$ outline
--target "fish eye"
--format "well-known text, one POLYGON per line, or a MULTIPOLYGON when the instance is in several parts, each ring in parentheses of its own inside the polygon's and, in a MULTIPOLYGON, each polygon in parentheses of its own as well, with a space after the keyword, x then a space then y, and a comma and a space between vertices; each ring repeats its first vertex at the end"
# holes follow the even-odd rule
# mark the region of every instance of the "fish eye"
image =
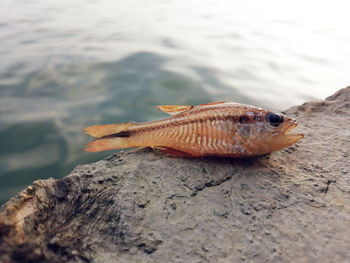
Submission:
POLYGON ((271 125, 276 127, 280 125, 284 120, 284 118, 281 114, 277 113, 276 113, 271 112, 266 115, 266 119, 271 125))

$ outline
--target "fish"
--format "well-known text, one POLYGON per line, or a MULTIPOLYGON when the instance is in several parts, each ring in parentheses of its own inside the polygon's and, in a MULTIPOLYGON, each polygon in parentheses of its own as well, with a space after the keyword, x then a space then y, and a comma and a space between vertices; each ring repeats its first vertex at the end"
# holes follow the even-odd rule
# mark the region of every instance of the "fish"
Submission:
POLYGON ((290 146, 298 142, 305 135, 298 133, 290 133, 297 125, 296 120, 281 113, 271 111, 255 106, 230 102, 215 102, 196 106, 184 105, 167 105, 157 106, 158 109, 172 116, 159 120, 141 123, 134 122, 91 126, 84 129, 86 133, 92 136, 94 140, 87 144, 86 152, 96 152, 115 149, 142 147, 151 147, 172 155, 183 157, 217 156, 224 157, 248 157, 264 155, 290 146))

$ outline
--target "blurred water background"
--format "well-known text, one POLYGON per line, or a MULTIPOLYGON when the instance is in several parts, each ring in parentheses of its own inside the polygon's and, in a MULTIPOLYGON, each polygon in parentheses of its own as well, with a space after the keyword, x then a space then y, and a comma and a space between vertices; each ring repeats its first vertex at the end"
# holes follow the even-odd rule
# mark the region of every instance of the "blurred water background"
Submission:
POLYGON ((81 131, 84 126, 132 121, 149 121, 167 116, 154 109, 154 105, 169 104, 197 104, 223 100, 253 104, 277 110, 282 110, 309 100, 321 99, 350 84, 350 25, 348 1, 295 0, 291 1, 267 0, 224 1, 220 0, 138 0, 49 0, 1 0, 0 6, 0 204, 37 179, 64 177, 75 165, 98 160, 114 152, 86 153, 82 150, 90 138, 81 131))

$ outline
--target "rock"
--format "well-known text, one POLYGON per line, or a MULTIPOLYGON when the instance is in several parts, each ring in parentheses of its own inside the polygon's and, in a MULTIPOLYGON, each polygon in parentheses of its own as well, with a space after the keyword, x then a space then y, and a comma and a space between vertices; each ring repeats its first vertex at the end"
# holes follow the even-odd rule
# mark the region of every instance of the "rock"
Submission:
POLYGON ((0 211, 0 262, 207 262, 350 262, 350 86, 338 92, 324 101, 307 103, 287 110, 287 114, 296 117, 300 124, 298 129, 305 133, 305 138, 295 146, 262 157, 247 159, 213 158, 190 159, 176 158, 146 149, 134 152, 120 152, 96 163, 79 166, 63 179, 38 180, 3 206, 0 211))

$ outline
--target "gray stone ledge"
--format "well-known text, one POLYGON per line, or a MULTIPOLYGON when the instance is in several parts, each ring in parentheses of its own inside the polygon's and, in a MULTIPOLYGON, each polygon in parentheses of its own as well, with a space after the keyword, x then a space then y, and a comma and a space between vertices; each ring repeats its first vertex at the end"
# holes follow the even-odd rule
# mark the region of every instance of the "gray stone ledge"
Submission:
POLYGON ((176 158, 146 149, 134 152, 120 152, 98 162, 77 167, 63 179, 38 180, 0 208, 0 262, 221 262, 350 262, 350 87, 339 91, 324 101, 312 102, 287 110, 286 114, 297 117, 299 124, 298 129, 305 134, 305 138, 297 144, 284 150, 261 157, 249 159, 207 158, 194 159, 176 158))

